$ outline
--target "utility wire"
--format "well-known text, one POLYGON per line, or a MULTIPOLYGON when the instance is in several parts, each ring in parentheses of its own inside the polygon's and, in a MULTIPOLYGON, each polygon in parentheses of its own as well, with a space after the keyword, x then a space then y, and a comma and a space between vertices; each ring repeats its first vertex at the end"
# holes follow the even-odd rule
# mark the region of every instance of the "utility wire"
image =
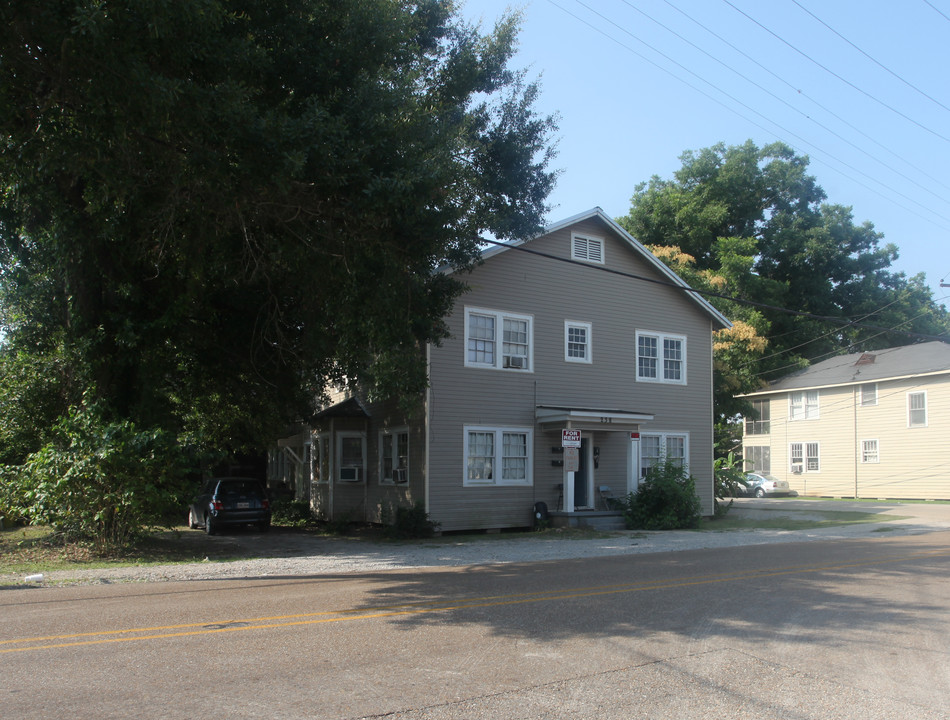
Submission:
MULTIPOLYGON (((855 167, 783 126, 706 79, 676 60, 651 45, 581 0, 574 0, 581 6, 673 64, 722 94, 730 100, 766 121, 771 123, 787 135, 796 138, 803 143, 810 145, 823 154, 839 163, 850 170, 879 184, 890 192, 931 213, 945 222, 950 223, 950 217, 944 216, 915 199, 888 186, 879 180, 855 167)), ((552 0, 549 2, 620 45, 643 59, 647 58, 611 37, 598 28, 563 8, 552 0)), ((648 62, 677 79, 683 81, 680 77, 649 59, 648 62)), ((743 117, 732 108, 717 100, 721 105, 743 117)), ((685 83, 695 90, 695 86, 685 83)), ((757 123, 752 123, 761 128, 757 123)), ((702 93, 708 97, 708 93, 702 93)))
POLYGON ((915 339, 931 340, 950 342, 950 335, 934 335, 897 330, 838 317, 820 315, 755 301, 710 291, 696 289, 666 280, 662 280, 603 266, 596 266, 570 258, 555 255, 520 245, 516 245, 500 241, 481 238, 480 242, 545 258, 572 265, 670 288, 700 296, 704 296, 727 300, 740 304, 839 325, 886 332, 891 332, 915 339))
POLYGON ((935 6, 928 0, 923 0, 923 2, 949 22, 950 22, 950 18, 945 13, 935 6))
MULTIPOLYGON (((827 152, 816 147, 800 136, 775 123, 753 108, 733 97, 697 74, 656 50, 640 39, 636 38, 642 44, 646 45, 658 53, 739 105, 762 118, 767 122, 771 122, 787 135, 797 138, 807 145, 812 145, 817 150, 844 166, 866 177, 882 186, 892 194, 889 195, 869 186, 826 162, 822 163, 856 184, 876 194, 895 205, 942 230, 948 230, 948 226, 923 215, 897 202, 893 196, 898 195, 940 217, 937 213, 904 194, 897 191, 827 152)), ((769 134, 776 134, 772 131, 716 97, 705 91, 681 77, 562 6, 553 0, 547 0, 550 4, 614 43, 685 85, 691 89, 736 115, 752 125, 769 134)), ((577 0, 585 8, 619 28, 619 26, 592 9, 587 5, 577 0)), ((800 153, 807 154, 800 148, 796 148, 800 153)), ((629 31, 623 31, 634 37, 629 31)))
POLYGON ((880 62, 875 58, 858 46, 816 15, 797 0, 790 0, 798 7, 853 48, 898 80, 924 97, 928 99, 940 107, 950 112, 950 108, 913 84, 880 62))
POLYGON ((714 31, 705 24, 697 20, 669 0, 663 0, 667 5, 682 15, 702 30, 716 38, 727 46, 786 86, 798 96, 803 98, 892 156, 896 158, 928 180, 950 191, 950 186, 907 160, 904 156, 897 153, 835 112, 818 101, 760 62, 756 58, 714 31))
MULTIPOLYGON (((947 202, 946 196, 938 193, 931 187, 919 182, 883 161, 880 157, 869 152, 833 129, 827 126, 778 95, 691 41, 635 6, 628 0, 623 0, 624 4, 703 54, 801 116, 837 138, 880 165, 942 202, 947 202)), ((907 200, 916 201, 904 195, 907 200)), ((925 209, 931 209, 924 205, 920 204, 925 209)), ((950 218, 944 217, 944 219, 950 222, 950 218)), ((873 180, 870 175, 864 175, 873 180)))
POLYGON ((737 7, 729 0, 721 0, 726 4, 800 55, 823 70, 855 90, 923 130, 950 144, 950 138, 926 126, 856 85, 816 60, 789 42, 741 9, 737 7))

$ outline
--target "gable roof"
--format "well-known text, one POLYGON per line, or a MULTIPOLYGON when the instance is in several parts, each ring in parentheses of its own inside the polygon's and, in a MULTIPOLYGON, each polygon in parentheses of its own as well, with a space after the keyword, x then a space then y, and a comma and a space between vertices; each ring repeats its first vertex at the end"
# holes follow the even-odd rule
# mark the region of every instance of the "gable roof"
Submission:
POLYGON ((950 344, 938 341, 838 356, 819 362, 771 383, 768 389, 759 392, 749 393, 744 396, 752 396, 788 390, 856 384, 923 375, 950 373, 950 344))
POLYGON ((686 283, 683 279, 662 262, 599 207, 594 208, 547 226, 538 236, 524 240, 497 245, 482 252, 482 258, 487 259, 513 249, 527 244, 534 240, 583 221, 594 219, 599 220, 611 230, 648 264, 654 268, 671 284, 684 290, 692 301, 722 329, 733 327, 732 323, 686 283))

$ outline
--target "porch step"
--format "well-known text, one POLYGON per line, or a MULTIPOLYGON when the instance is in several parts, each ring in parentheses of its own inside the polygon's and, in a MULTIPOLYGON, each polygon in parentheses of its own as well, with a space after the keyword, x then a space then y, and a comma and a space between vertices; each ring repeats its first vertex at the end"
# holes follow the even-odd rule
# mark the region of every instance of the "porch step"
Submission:
POLYGON ((579 511, 572 513, 558 511, 550 513, 550 522, 553 527, 567 527, 584 528, 606 532, 625 530, 626 526, 621 511, 579 511))

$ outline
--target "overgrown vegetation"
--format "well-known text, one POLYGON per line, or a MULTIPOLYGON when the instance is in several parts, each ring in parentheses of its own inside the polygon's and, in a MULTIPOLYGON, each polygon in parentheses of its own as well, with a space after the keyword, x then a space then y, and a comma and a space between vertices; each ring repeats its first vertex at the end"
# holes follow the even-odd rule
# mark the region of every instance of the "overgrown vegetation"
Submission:
POLYGON ((129 421, 106 421, 95 405, 74 410, 54 426, 50 442, 29 457, 21 468, 7 468, 4 479, 9 483, 7 493, 16 510, 32 523, 46 525, 67 538, 88 539, 100 545, 124 545, 136 539, 149 526, 177 524, 187 489, 184 479, 185 458, 175 436, 159 430, 141 430, 129 421))
POLYGON ((385 534, 392 539, 417 539, 433 537, 440 526, 440 523, 432 521, 427 513, 423 502, 418 501, 411 506, 396 506, 391 522, 385 523, 385 534))
POLYGON ((667 458, 650 468, 637 491, 627 497, 624 518, 627 525, 630 529, 664 530, 695 528, 699 526, 702 517, 701 502, 695 490, 695 480, 674 460, 667 458))
POLYGON ((733 498, 741 494, 748 485, 742 467, 742 462, 731 450, 727 455, 715 458, 714 463, 714 517, 724 516, 733 505, 733 498))
POLYGON ((307 501, 279 498, 271 499, 272 525, 298 528, 316 525, 316 520, 307 501))

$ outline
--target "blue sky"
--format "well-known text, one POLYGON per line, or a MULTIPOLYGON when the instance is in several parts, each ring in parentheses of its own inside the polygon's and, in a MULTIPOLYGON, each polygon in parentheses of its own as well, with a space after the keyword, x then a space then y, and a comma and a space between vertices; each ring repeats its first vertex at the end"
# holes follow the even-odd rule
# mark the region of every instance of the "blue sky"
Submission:
POLYGON ((911 276, 924 271, 935 298, 950 306, 950 289, 939 286, 950 279, 950 0, 692 0, 534 0, 518 6, 501 0, 470 0, 462 6, 461 15, 488 28, 511 7, 523 10, 519 49, 511 67, 527 69, 529 79, 541 78, 540 112, 560 114, 559 151, 554 164, 563 173, 549 201, 556 206, 547 219, 554 222, 598 205, 614 218, 626 214, 636 185, 655 175, 668 179, 681 165, 680 154, 722 142, 732 146, 751 139, 760 146, 780 139, 811 159, 810 170, 833 203, 852 207, 855 223, 870 221, 901 254, 891 268, 911 276))

